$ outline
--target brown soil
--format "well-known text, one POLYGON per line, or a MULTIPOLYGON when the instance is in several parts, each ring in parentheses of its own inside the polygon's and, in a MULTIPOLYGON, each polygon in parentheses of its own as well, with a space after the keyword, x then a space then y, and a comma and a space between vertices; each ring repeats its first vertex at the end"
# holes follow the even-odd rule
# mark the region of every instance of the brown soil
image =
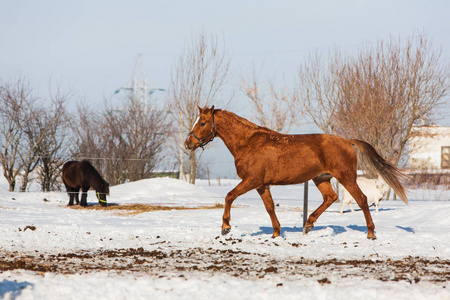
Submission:
MULTIPOLYGON (((160 277, 182 277, 194 272, 200 272, 213 274, 222 273, 237 277, 261 279, 268 274, 275 274, 281 277, 300 278, 313 278, 322 284, 330 284, 328 277, 335 278, 374 279, 382 281, 405 281, 413 284, 421 282, 428 282, 440 285, 445 288, 450 279, 450 261, 446 260, 411 257, 399 260, 340 260, 336 259, 324 260, 310 260, 301 258, 297 260, 280 260, 270 255, 250 253, 244 251, 227 249, 197 248, 167 250, 171 246, 165 245, 165 250, 160 249, 149 251, 142 248, 133 248, 90 252, 25 255, 15 252, 0 252, 0 272, 12 270, 26 270, 44 273, 48 272, 65 274, 86 273, 98 271, 135 272, 160 277)), ((239 243, 240 239, 228 239, 227 243, 239 243)), ((163 240, 160 244, 167 243, 163 240)))

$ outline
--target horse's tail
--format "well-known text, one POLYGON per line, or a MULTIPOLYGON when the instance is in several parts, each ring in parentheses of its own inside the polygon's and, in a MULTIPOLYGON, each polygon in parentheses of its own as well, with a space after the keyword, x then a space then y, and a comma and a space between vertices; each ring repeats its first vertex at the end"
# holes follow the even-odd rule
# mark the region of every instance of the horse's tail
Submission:
POLYGON ((404 203, 408 204, 408 200, 406 195, 406 191, 401 182, 409 178, 408 176, 399 169, 381 157, 373 147, 369 143, 359 140, 354 139, 350 140, 353 145, 357 147, 361 154, 362 159, 375 169, 383 179, 394 191, 401 199, 404 203))

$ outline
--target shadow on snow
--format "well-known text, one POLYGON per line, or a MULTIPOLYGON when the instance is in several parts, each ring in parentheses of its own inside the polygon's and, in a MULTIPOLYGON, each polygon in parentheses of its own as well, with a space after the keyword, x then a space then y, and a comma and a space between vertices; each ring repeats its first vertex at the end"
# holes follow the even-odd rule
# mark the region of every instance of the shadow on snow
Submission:
MULTIPOLYGON (((333 232, 331 234, 332 236, 340 234, 347 232, 347 229, 358 231, 365 233, 367 233, 367 227, 358 225, 341 226, 333 225, 326 226, 315 226, 312 232, 321 230, 331 228, 333 232)), ((303 233, 303 227, 297 227, 282 227, 280 233, 283 238, 287 232, 294 232, 303 233)), ((257 236, 267 234, 273 234, 273 228, 266 226, 260 226, 259 231, 250 235, 253 236, 257 236)), ((405 230, 409 232, 415 232, 411 229, 406 228, 398 227, 405 230)))
POLYGON ((398 228, 406 231, 407 232, 415 234, 415 230, 411 227, 409 227, 395 226, 398 228))
POLYGON ((11 281, 4 279, 4 280, 0 282, 0 298, 3 299, 8 294, 10 299, 14 299, 18 297, 21 293, 23 289, 29 287, 33 288, 34 286, 32 283, 28 282, 23 282, 11 281))

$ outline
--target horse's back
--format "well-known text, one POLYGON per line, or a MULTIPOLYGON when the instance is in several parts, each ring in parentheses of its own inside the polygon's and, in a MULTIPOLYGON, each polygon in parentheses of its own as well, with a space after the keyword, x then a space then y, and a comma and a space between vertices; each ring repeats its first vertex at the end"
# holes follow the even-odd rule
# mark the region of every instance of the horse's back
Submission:
POLYGON ((337 148, 346 149, 353 149, 351 146, 352 144, 350 140, 342 137, 330 134, 282 134, 274 132, 270 133, 265 133, 257 142, 264 145, 272 145, 286 151, 286 148, 292 148, 297 150, 304 147, 309 148, 316 152, 320 152, 322 150, 333 150, 337 148), (260 142, 264 139, 264 143, 260 142))
POLYGON ((333 148, 338 147, 346 147, 351 145, 350 140, 336 135, 328 134, 299 134, 297 135, 293 135, 297 141, 304 143, 309 145, 307 146, 319 147, 323 149, 333 148))
POLYGON ((289 158, 285 161, 291 164, 291 160, 296 158, 301 162, 321 165, 322 167, 326 167, 330 164, 334 164, 336 160, 340 160, 345 157, 354 157, 356 153, 352 145, 351 141, 345 138, 334 135, 326 134, 301 134, 297 135, 280 135, 277 139, 275 137, 277 150, 273 151, 277 154, 289 158))

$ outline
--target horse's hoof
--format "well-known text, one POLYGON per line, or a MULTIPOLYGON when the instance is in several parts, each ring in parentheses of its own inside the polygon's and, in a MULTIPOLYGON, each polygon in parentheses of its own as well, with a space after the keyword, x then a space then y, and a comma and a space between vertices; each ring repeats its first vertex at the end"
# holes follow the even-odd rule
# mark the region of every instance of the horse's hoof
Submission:
POLYGON ((367 236, 367 239, 372 240, 376 240, 377 239, 376 236, 367 236))
POLYGON ((303 228, 303 234, 305 235, 311 231, 314 227, 313 225, 309 225, 311 226, 307 226, 303 228))
POLYGON ((222 235, 227 235, 231 230, 231 228, 223 228, 222 231, 222 235))
POLYGON ((281 235, 275 235, 273 234, 271 238, 273 239, 279 237, 281 235))

